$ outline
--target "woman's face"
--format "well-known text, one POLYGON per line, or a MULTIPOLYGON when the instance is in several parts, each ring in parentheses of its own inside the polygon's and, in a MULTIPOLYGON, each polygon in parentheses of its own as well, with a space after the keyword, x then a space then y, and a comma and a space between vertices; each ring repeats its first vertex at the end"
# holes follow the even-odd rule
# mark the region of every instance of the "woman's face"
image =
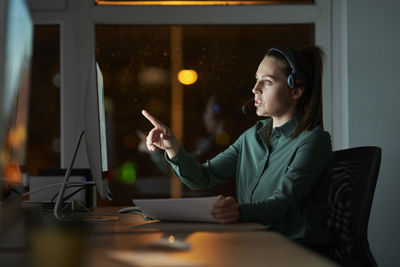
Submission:
POLYGON ((292 89, 287 86, 287 78, 284 72, 285 64, 277 59, 266 56, 260 64, 256 73, 256 83, 253 89, 256 110, 257 116, 280 117, 286 115, 295 104, 293 96, 292 89))

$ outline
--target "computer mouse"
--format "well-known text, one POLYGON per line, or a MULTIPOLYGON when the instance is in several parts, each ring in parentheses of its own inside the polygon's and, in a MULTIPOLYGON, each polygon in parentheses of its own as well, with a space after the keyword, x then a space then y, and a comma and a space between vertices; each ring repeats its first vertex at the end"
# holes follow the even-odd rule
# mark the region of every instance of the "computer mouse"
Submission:
POLYGON ((129 206, 131 207, 127 207, 119 209, 118 212, 120 214, 125 214, 134 213, 141 212, 140 208, 136 206, 129 206))

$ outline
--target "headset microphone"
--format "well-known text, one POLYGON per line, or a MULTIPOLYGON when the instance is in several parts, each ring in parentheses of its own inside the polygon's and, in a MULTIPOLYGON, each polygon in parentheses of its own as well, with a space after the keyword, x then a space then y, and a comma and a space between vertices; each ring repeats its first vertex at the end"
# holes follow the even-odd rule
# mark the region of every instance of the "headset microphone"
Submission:
POLYGON ((252 97, 247 103, 242 106, 242 111, 244 114, 248 114, 249 111, 247 106, 248 106, 249 103, 254 100, 254 97, 252 97))

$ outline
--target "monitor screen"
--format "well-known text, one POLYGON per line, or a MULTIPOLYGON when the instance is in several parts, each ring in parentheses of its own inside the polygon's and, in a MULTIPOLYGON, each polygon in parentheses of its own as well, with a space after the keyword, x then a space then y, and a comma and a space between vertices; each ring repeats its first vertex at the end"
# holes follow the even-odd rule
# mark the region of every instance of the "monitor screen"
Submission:
POLYGON ((86 149, 89 165, 99 194, 102 199, 109 198, 107 185, 108 181, 107 173, 108 169, 106 135, 105 115, 104 106, 104 100, 103 77, 99 66, 94 58, 93 58, 90 69, 88 87, 86 88, 85 107, 85 117, 84 122, 85 126, 84 131, 85 131, 86 149))
POLYGON ((29 98, 30 73, 32 53, 33 33, 33 25, 29 10, 25 0, 10 0, 8 1, 1 1, 0 10, 0 95, 0 172, 1 176, 0 189, 0 200, 5 199, 11 187, 20 184, 22 177, 20 169, 20 165, 25 165, 25 153, 27 138, 27 121, 29 98))
POLYGON ((100 143, 101 153, 102 167, 102 171, 104 172, 108 171, 107 149, 106 134, 105 110, 104 103, 104 94, 103 77, 99 66, 97 62, 96 63, 97 85, 98 105, 100 133, 100 143))

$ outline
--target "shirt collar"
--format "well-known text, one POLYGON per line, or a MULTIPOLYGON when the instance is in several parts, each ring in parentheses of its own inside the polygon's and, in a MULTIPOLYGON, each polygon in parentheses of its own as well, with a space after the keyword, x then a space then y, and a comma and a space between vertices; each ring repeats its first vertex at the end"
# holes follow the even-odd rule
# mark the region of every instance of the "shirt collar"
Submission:
POLYGON ((282 134, 287 138, 291 137, 298 125, 298 121, 296 117, 296 116, 294 117, 284 124, 282 126, 273 128, 272 131, 278 133, 279 135, 282 134))
POLYGON ((276 127, 272 129, 272 118, 266 118, 268 119, 261 121, 262 125, 258 131, 259 134, 263 136, 276 135, 279 137, 283 135, 287 138, 291 137, 298 125, 298 120, 296 116, 292 118, 287 122, 281 126, 280 127, 276 127))

